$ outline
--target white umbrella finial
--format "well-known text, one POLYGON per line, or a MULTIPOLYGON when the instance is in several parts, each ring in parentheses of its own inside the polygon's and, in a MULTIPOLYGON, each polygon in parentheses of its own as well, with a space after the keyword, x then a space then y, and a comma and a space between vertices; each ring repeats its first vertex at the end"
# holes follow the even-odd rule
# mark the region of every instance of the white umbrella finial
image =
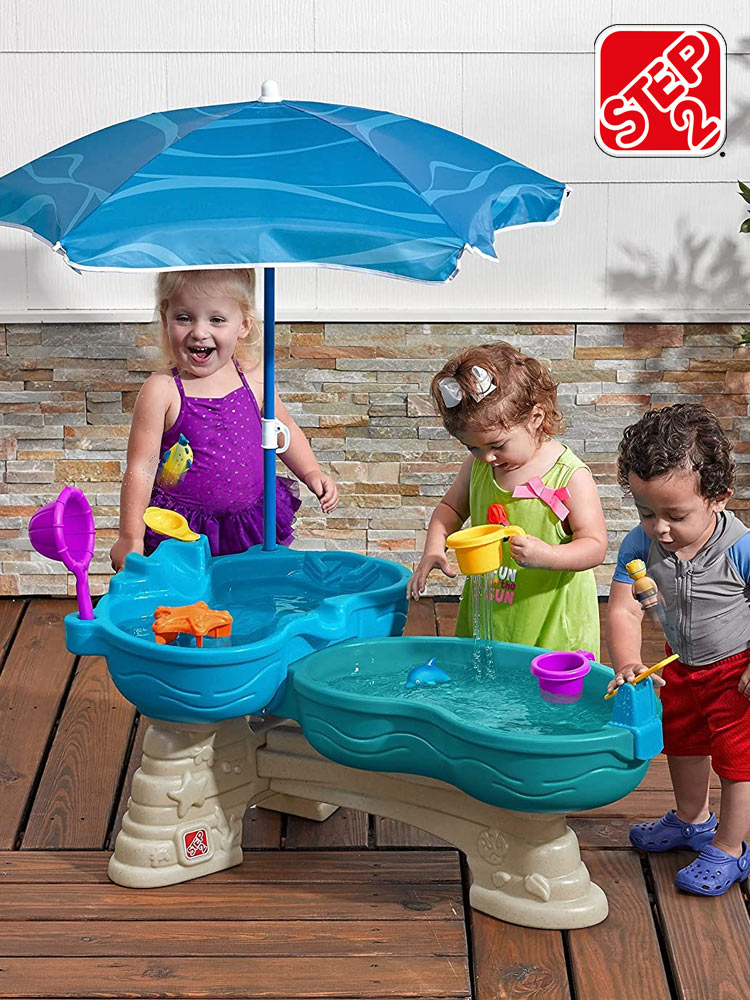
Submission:
POLYGON ((276 81, 272 80, 267 80, 262 83, 261 88, 261 96, 259 97, 259 101, 265 103, 280 102, 281 99, 279 87, 276 81))

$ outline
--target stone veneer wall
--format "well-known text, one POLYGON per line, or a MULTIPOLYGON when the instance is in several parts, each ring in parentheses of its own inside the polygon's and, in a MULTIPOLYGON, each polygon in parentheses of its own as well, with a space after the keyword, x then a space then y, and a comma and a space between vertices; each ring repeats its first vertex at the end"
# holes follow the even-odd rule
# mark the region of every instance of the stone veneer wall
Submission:
MULTIPOLYGON (((611 536, 607 563, 596 571, 604 593, 620 538, 635 523, 632 507, 616 485, 614 460, 621 429, 651 405, 698 400, 716 412, 735 446, 739 470, 734 508, 745 520, 750 513, 750 424, 747 393, 750 389, 750 349, 738 345, 750 327, 707 325, 599 325, 313 324, 278 325, 278 382, 280 393, 308 437, 322 465, 338 479, 340 508, 326 519, 308 494, 298 519, 297 547, 361 550, 413 566, 421 551, 431 510, 453 478, 465 453, 437 423, 427 392, 431 376, 451 354, 468 344, 503 338, 525 352, 547 360, 559 385, 559 397, 568 425, 564 440, 590 464, 598 482, 611 536)), ((94 508, 99 533, 92 570, 92 591, 100 594, 109 577, 108 550, 116 534, 119 490, 132 407, 140 384, 159 365, 158 334, 152 325, 0 325, 0 594, 66 594, 74 591, 61 566, 37 555, 30 547, 26 527, 30 515, 69 482, 84 488, 94 508)), ((434 575, 431 593, 453 593, 458 585, 434 575)))

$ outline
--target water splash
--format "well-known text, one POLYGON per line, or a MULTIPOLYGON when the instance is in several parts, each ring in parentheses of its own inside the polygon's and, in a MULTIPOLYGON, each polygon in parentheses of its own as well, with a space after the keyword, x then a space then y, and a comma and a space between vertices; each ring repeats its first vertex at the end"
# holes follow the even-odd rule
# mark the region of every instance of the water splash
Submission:
POLYGON ((494 571, 471 576, 472 633, 474 640, 472 662, 476 680, 491 680, 495 678, 494 662, 490 643, 493 639, 492 616, 492 588, 494 571))

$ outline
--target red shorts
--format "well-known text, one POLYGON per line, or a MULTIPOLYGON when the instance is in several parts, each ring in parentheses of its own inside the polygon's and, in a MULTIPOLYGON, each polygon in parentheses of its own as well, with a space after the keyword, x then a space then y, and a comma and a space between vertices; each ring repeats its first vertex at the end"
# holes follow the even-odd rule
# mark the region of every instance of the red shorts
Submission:
POLYGON ((750 650, 746 650, 704 667, 689 667, 677 660, 663 668, 663 677, 666 683, 661 692, 664 753, 677 756, 711 756, 713 769, 720 776, 735 781, 750 781, 750 700, 738 691, 740 677, 750 664, 750 650))

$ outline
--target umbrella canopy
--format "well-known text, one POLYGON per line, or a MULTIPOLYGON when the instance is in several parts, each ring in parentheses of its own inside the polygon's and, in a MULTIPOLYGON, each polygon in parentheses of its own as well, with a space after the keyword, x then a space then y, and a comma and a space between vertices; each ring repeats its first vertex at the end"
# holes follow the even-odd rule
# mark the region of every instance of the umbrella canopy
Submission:
POLYGON ((338 105, 277 99, 273 96, 245 103, 167 111, 123 122, 69 143, 0 178, 0 224, 23 228, 55 247, 74 268, 118 271, 293 264, 355 268, 430 281, 445 281, 453 276, 465 247, 494 258, 493 236, 497 229, 555 221, 566 186, 460 135, 396 114, 338 105))
POLYGON ((278 425, 274 408, 274 268, 291 264, 361 269, 398 277, 440 282, 453 278, 465 248, 496 259, 493 241, 496 230, 557 221, 566 186, 460 135, 400 115, 340 105, 281 100, 275 82, 267 80, 257 101, 166 111, 123 122, 75 140, 0 178, 0 225, 21 228, 47 243, 77 270, 152 271, 192 268, 264 266, 264 549, 275 548, 275 462, 278 425))

